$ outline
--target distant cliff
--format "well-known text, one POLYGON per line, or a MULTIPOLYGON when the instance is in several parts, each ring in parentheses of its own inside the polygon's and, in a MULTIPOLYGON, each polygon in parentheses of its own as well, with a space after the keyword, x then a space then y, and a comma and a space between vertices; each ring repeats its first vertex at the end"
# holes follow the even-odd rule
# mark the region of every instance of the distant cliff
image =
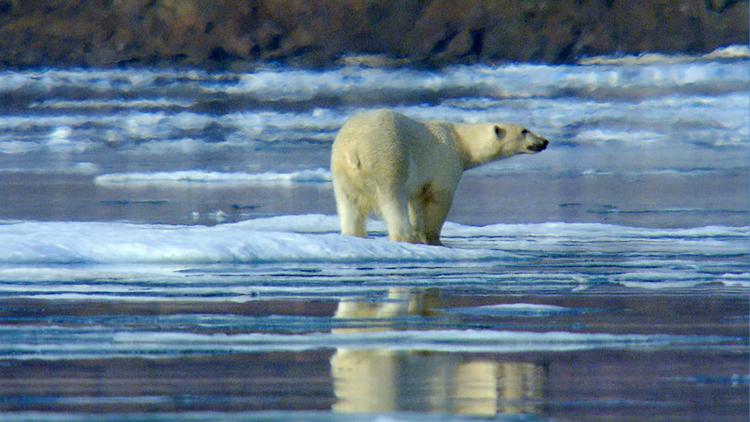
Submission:
POLYGON ((583 56, 645 52, 694 53, 707 52, 726 45, 748 43, 748 0, 737 0, 387 0, 0 0, 0 67, 13 68, 36 66, 180 66, 214 68, 241 68, 272 61, 304 66, 326 66, 350 55, 374 55, 391 58, 393 62, 434 66, 457 63, 524 61, 529 62, 566 63, 583 56))

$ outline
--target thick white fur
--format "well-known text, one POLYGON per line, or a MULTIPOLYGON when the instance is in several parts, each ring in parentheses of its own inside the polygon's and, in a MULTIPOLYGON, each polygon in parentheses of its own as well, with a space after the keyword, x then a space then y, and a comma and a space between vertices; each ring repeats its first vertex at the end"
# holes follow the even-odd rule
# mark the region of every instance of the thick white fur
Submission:
POLYGON ((344 124, 332 146, 331 169, 342 234, 366 237, 365 219, 371 211, 379 212, 386 223, 390 240, 439 245, 441 229, 452 203, 454 193, 464 170, 492 161, 521 153, 534 153, 546 148, 547 141, 518 125, 506 124, 457 124, 433 121, 422 122, 389 110, 376 110, 355 115, 344 124))

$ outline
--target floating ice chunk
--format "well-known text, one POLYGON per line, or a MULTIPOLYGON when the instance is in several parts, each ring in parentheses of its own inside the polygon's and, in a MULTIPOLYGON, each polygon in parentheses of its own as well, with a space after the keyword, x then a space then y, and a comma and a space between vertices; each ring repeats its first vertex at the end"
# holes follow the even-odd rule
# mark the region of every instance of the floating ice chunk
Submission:
POLYGON ((317 262, 438 261, 474 260, 511 255, 495 251, 454 249, 392 242, 384 239, 363 239, 335 234, 308 234, 283 231, 261 231, 243 223, 229 224, 213 227, 191 226, 140 225, 120 223, 26 223, 0 225, 0 264, 56 263, 60 264, 83 263, 229 263, 311 261, 317 262))
POLYGON ((233 172, 229 173, 205 171, 188 171, 141 173, 120 173, 101 175, 94 179, 96 183, 102 185, 129 185, 194 184, 269 184, 320 183, 327 183, 331 181, 331 171, 321 168, 284 173, 271 172, 253 173, 233 172))

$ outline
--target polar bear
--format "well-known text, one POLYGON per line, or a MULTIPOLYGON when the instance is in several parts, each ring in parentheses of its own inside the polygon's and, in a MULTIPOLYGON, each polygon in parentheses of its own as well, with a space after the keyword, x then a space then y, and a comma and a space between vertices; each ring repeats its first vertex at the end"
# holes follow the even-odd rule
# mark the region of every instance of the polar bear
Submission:
POLYGON ((342 234, 366 238, 366 217, 372 211, 379 212, 387 226, 389 238, 395 241, 440 245, 440 233, 462 173, 466 170, 488 162, 523 153, 536 153, 545 149, 549 141, 520 126, 512 124, 458 124, 434 121, 419 121, 390 110, 374 110, 355 115, 344 123, 333 142, 331 158, 331 169, 335 196, 342 234))

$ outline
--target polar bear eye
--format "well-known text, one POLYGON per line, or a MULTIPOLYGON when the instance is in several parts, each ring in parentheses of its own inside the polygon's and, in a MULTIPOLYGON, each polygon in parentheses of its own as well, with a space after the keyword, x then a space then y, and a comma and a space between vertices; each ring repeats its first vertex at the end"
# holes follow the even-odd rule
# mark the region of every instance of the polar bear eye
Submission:
POLYGON ((503 138, 505 135, 506 131, 500 127, 499 126, 495 126, 494 129, 495 133, 498 138, 503 138))

